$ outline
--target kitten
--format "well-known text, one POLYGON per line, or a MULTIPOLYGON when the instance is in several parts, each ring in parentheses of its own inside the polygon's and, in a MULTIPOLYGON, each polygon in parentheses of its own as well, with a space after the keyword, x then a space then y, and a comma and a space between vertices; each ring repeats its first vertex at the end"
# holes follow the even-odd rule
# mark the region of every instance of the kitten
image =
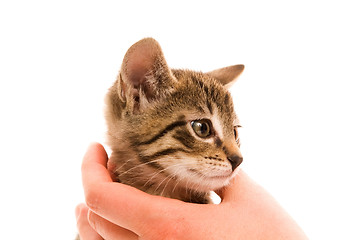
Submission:
POLYGON ((234 112, 232 99, 227 89, 243 71, 244 65, 237 65, 219 69, 206 73, 184 70, 169 69, 158 42, 151 38, 146 38, 136 43, 130 47, 125 56, 118 77, 106 96, 106 107, 105 112, 108 129, 107 135, 108 143, 113 151, 109 160, 108 167, 114 174, 114 180, 130 185, 148 193, 195 203, 211 203, 210 191, 218 189, 228 184, 231 178, 236 174, 239 165, 243 159, 239 149, 239 142, 237 134, 238 123, 234 112))

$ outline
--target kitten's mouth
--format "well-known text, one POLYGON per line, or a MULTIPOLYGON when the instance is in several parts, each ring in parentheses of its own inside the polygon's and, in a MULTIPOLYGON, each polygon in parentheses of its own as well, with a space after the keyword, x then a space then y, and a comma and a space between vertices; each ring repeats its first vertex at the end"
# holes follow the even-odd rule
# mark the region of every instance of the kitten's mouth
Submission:
POLYGON ((210 176, 206 176, 209 178, 213 179, 224 178, 228 178, 232 176, 232 174, 227 174, 225 175, 210 176))
POLYGON ((204 176, 207 178, 211 179, 215 179, 224 180, 229 178, 233 175, 231 174, 225 174, 227 175, 223 175, 209 176, 204 176))
POLYGON ((227 173, 216 175, 209 175, 201 173, 199 173, 199 179, 197 180, 199 188, 205 190, 203 191, 207 191, 217 189, 222 187, 228 184, 233 174, 231 173, 227 173))
POLYGON ((194 173, 196 174, 202 178, 204 179, 217 180, 226 180, 232 177, 232 172, 230 173, 225 174, 215 175, 210 176, 202 173, 194 169, 189 169, 194 175, 194 173))

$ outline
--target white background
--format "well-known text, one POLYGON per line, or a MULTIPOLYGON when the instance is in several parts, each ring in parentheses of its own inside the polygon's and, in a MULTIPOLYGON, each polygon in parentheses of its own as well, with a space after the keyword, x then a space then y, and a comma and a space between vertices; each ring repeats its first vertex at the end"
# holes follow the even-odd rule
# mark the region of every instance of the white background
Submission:
POLYGON ((80 171, 82 157, 89 143, 93 141, 104 142, 103 99, 107 89, 115 79, 124 54, 130 45, 144 37, 152 36, 159 41, 170 66, 206 71, 233 64, 243 63, 247 67, 232 91, 241 124, 242 151, 245 159, 242 168, 269 191, 296 220, 311 239, 361 239, 361 186, 361 115, 360 111, 361 51, 361 9, 357 0, 322 1, 318 0, 294 1, 251 1, 167 1, 62 1, 0 1, 0 162, 0 203, 1 239, 71 239, 76 235, 74 207, 83 200, 80 171))

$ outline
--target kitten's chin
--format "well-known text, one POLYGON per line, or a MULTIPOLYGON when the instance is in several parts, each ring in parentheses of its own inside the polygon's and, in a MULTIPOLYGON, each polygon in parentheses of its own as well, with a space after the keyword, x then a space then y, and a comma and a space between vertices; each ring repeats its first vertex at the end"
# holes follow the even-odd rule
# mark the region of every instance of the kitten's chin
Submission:
MULTIPOLYGON (((176 180, 178 186, 182 188, 189 189, 200 192, 204 192, 213 191, 224 187, 228 185, 233 177, 238 173, 237 168, 233 171, 230 169, 218 169, 218 171, 214 171, 214 169, 211 171, 207 169, 197 169, 185 167, 183 168, 177 165, 177 169, 174 169, 175 172, 169 171, 169 175, 174 176, 176 180)), ((173 170, 172 168, 168 170, 173 170)))
MULTIPOLYGON (((224 187, 230 184, 230 182, 238 173, 240 169, 241 168, 236 168, 234 171, 221 173, 217 175, 203 175, 203 174, 196 176, 194 175, 191 177, 194 182, 198 182, 193 186, 195 186, 194 190, 205 191, 213 191, 224 187)), ((189 186, 193 184, 188 185, 189 186)))
POLYGON ((203 191, 201 192, 213 191, 221 188, 228 185, 233 177, 233 174, 228 174, 228 175, 208 176, 197 177, 193 177, 190 182, 194 182, 192 183, 187 183, 187 188, 190 188, 196 191, 203 191))

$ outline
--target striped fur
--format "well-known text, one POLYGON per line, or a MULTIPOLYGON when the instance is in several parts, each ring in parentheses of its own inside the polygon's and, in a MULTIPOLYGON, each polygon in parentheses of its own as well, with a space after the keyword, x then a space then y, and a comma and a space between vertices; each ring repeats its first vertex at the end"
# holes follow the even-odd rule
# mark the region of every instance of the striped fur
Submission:
POLYGON ((114 85, 110 88, 106 98, 106 118, 108 129, 108 143, 112 150, 108 166, 110 170, 114 172, 115 180, 135 187, 149 193, 196 203, 210 203, 209 191, 218 189, 228 184, 230 179, 236 174, 238 166, 242 159, 234 133, 234 128, 238 123, 233 107, 232 98, 226 88, 243 70, 243 65, 237 65, 205 73, 186 70, 169 69, 159 45, 154 39, 147 38, 138 42, 129 49, 124 58, 122 68, 114 85), (200 138, 192 128, 191 121, 207 119, 211 122, 212 134, 206 138, 200 138))

